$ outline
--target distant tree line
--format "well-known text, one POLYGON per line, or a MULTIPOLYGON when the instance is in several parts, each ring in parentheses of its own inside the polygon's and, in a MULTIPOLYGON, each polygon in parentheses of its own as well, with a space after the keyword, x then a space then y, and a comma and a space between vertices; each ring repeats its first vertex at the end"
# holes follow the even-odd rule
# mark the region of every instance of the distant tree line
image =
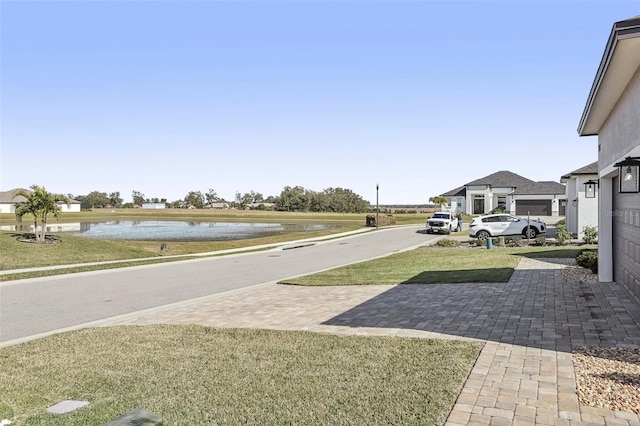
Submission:
POLYGON ((139 207, 146 203, 163 203, 169 208, 194 208, 199 209, 212 208, 219 203, 224 203, 231 208, 244 209, 272 210, 294 212, 325 212, 348 213, 365 213, 370 208, 369 203, 349 189, 341 188, 329 188, 319 192, 297 186, 293 187, 287 186, 282 191, 279 196, 271 196, 265 197, 260 193, 252 191, 243 194, 236 192, 234 200, 228 201, 218 195, 214 189, 210 189, 205 193, 198 191, 189 191, 183 199, 167 202, 166 198, 148 198, 141 192, 136 190, 132 191, 132 203, 124 203, 119 191, 109 193, 94 191, 86 195, 78 195, 68 194, 67 197, 81 202, 82 209, 107 208, 130 208, 139 207))

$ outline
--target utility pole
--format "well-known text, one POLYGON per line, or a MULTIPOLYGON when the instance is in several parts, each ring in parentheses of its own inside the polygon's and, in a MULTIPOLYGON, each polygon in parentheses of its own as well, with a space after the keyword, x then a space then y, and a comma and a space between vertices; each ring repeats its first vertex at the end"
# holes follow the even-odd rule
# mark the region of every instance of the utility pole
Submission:
POLYGON ((376 228, 379 228, 379 199, 378 195, 379 191, 379 184, 377 181, 376 186, 376 228))

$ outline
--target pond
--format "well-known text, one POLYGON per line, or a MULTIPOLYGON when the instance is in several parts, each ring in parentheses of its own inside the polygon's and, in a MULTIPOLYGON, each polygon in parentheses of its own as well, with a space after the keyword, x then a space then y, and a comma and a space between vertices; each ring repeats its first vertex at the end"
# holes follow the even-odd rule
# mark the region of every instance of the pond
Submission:
MULTIPOLYGON (((336 229, 345 225, 332 223, 322 223, 234 222, 156 221, 142 221, 121 220, 117 221, 91 222, 56 224, 47 225, 48 232, 59 233, 98 239, 129 240, 162 241, 206 241, 237 240, 280 235, 286 233, 336 229)), ((31 230, 32 226, 23 226, 20 230, 31 230)))

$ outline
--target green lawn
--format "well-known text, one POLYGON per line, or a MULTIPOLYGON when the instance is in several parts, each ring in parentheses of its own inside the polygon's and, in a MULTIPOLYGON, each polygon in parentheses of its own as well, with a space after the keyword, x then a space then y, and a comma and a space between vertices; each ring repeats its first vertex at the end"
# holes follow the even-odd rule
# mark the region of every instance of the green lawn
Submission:
POLYGON ((128 326, 122 327, 87 329, 48 337, 0 350, 0 419, 11 419, 14 425, 99 425, 135 408, 144 408, 162 416, 166 425, 249 424, 370 424, 436 425, 444 422, 481 349, 476 343, 455 341, 409 338, 342 336, 319 333, 261 330, 215 329, 199 326, 128 326), (71 413, 60 415, 48 414, 45 408, 65 399, 88 400, 90 405, 71 413))
POLYGON ((359 229, 363 226, 347 225, 330 230, 299 232, 282 235, 242 240, 222 241, 167 242, 166 251, 161 251, 161 242, 153 241, 135 241, 103 240, 80 237, 63 234, 55 234, 63 241, 58 244, 35 244, 19 242, 19 238, 25 235, 31 235, 12 232, 0 231, 0 252, 8 254, 0 257, 0 270, 6 270, 47 266, 143 258, 202 253, 221 250, 249 247, 257 245, 279 243, 298 239, 315 238, 359 229))
POLYGON ((552 247, 533 247, 503 248, 488 250, 481 248, 448 248, 428 247, 400 253, 386 257, 337 268, 315 274, 298 277, 281 281, 280 284, 289 284, 315 286, 401 284, 467 283, 472 282, 508 282, 521 256, 536 257, 575 257, 584 247, 552 247))

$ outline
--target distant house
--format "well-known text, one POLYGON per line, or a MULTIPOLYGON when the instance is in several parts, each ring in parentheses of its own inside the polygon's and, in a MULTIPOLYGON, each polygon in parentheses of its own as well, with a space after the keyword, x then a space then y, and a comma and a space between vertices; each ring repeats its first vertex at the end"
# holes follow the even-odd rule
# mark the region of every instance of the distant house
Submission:
MULTIPOLYGON (((14 197, 14 192, 21 188, 16 188, 9 191, 0 192, 0 213, 15 213, 16 204, 27 201, 25 197, 21 196, 14 197)), ((81 208, 81 202, 76 200, 70 200, 70 205, 60 202, 58 204, 61 212, 80 212, 81 208)))
POLYGON ((500 171, 479 179, 469 182, 462 186, 441 194, 448 199, 452 207, 469 214, 485 214, 497 208, 501 208, 506 212, 518 215, 551 216, 563 216, 566 203, 565 187, 561 183, 550 181, 536 182, 509 171, 500 171))
POLYGON ((143 203, 141 207, 143 209, 165 209, 166 207, 166 203, 143 203))
POLYGON ((633 18, 614 23, 578 126, 578 135, 583 136, 597 136, 598 144, 599 211, 598 218, 598 271, 600 282, 614 281, 628 290, 640 305, 640 112, 640 15, 633 18))
POLYGON ((212 203, 208 206, 212 209, 229 209, 229 204, 225 202, 218 202, 216 203, 212 203))
POLYGON ((561 182, 566 184, 566 198, 567 202, 566 211, 566 218, 567 230, 581 239, 584 237, 584 230, 586 226, 594 227, 598 227, 598 188, 596 184, 589 185, 587 193, 587 182, 597 182, 598 176, 598 163, 596 161, 566 174, 561 177, 561 182))

